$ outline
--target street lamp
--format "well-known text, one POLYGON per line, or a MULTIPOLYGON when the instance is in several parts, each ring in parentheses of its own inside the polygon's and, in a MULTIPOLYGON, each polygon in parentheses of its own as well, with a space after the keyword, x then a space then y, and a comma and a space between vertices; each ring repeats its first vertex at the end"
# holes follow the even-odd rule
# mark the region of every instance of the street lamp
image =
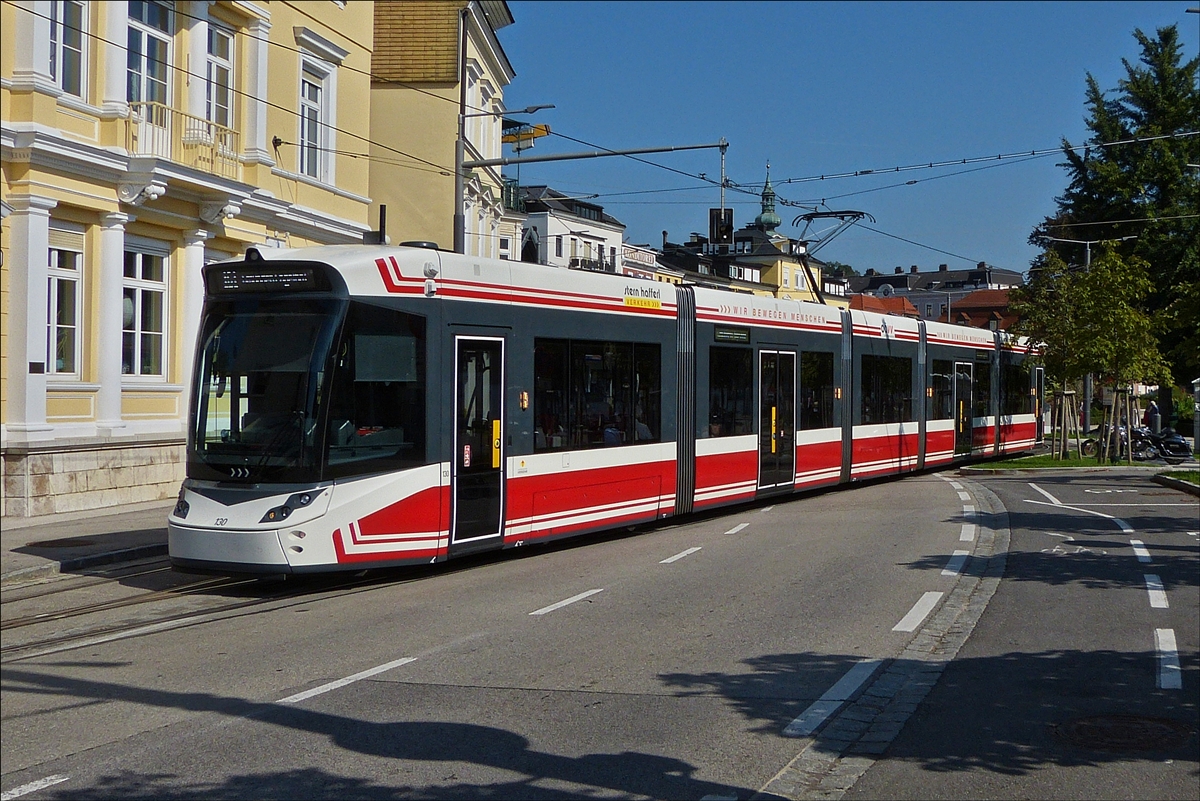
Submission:
POLYGON ((465 160, 465 122, 468 117, 499 116, 506 114, 528 114, 544 109, 555 108, 554 104, 541 104, 528 106, 522 109, 511 111, 487 111, 467 114, 465 110, 465 97, 461 97, 455 152, 455 208, 453 220, 454 252, 465 253, 465 216, 463 207, 464 199, 464 185, 463 164, 465 160))

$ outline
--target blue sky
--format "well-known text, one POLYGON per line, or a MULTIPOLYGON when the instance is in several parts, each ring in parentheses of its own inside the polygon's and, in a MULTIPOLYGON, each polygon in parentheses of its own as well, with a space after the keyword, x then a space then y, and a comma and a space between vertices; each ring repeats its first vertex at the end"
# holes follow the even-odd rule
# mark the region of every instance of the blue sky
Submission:
MULTIPOLYGON (((518 76, 504 92, 508 109, 553 102, 555 107, 528 117, 576 139, 614 149, 729 142, 726 169, 731 181, 760 192, 767 161, 780 200, 868 212, 878 233, 853 227, 819 251, 819 258, 889 271, 900 265, 967 267, 978 261, 1024 272, 1035 252, 1026 240, 1066 185, 1061 154, 871 176, 788 183, 789 179, 1056 148, 1062 139, 1083 143, 1085 75, 1090 71, 1107 91, 1124 75, 1121 58, 1136 62, 1140 50, 1131 32, 1178 24, 1188 59, 1200 48, 1200 15, 1184 12, 1200 2, 1055 2, 1033 3, 532 2, 509 0, 516 22, 498 33, 518 76)), ((627 226, 626 241, 659 245, 664 228, 676 243, 707 229, 707 208, 719 203, 719 189, 700 180, 614 156, 591 160, 522 165, 521 183, 545 183, 570 194, 590 195, 627 226)), ((692 175, 720 176, 719 151, 703 150, 641 157, 692 175)), ((760 210, 757 196, 726 191, 738 227, 753 220, 760 210)), ((528 156, 590 149, 555 136, 540 139, 528 156)), ((783 233, 800 235, 790 222, 806 209, 779 204, 783 233)))

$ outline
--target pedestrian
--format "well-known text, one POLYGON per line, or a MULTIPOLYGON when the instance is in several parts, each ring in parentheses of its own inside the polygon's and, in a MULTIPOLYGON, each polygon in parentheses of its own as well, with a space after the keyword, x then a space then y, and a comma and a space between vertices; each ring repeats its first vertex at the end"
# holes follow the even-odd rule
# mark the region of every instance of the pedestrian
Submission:
POLYGON ((1159 410, 1155 401, 1151 400, 1147 408, 1143 418, 1143 425, 1156 434, 1160 433, 1161 417, 1159 410))

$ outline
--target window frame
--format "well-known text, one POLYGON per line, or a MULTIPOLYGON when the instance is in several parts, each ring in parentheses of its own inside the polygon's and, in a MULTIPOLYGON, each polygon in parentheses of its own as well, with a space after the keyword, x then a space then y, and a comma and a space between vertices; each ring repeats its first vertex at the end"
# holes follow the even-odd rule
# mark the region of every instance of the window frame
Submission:
POLYGON ((166 382, 169 373, 170 319, 170 262, 169 247, 162 243, 150 243, 127 238, 125 243, 122 288, 123 306, 122 329, 122 379, 145 381, 166 382), (144 336, 159 336, 159 372, 142 372, 144 336), (159 295, 159 331, 144 330, 145 301, 148 295, 159 295), (145 277, 146 257, 161 260, 161 281, 145 277), (136 256, 136 275, 127 275, 130 255, 136 256), (127 339, 132 334, 132 350, 127 372, 125 358, 128 351, 127 339), (131 311, 124 306, 132 290, 134 297, 131 311), (132 311, 132 320, 127 323, 124 315, 132 311))
POLYGON ((230 129, 235 129, 235 114, 236 108, 234 99, 236 50, 237 41, 233 31, 210 20, 208 28, 206 51, 206 76, 205 115, 208 122, 230 129), (223 121, 217 119, 214 111, 222 106, 214 100, 214 87, 221 87, 214 80, 214 72, 218 69, 225 69, 227 82, 224 87, 225 99, 224 110, 227 118, 223 121), (214 37, 225 37, 228 41, 228 57, 223 57, 213 53, 214 37))
POLYGON ((51 5, 49 71, 56 84, 64 93, 84 100, 87 93, 87 58, 88 4, 79 0, 54 0, 51 5), (65 10, 69 5, 79 9, 79 24, 77 29, 79 41, 78 49, 69 47, 63 34, 70 27, 65 20, 65 10), (74 75, 78 91, 73 91, 64 83, 67 77, 63 68, 65 64, 65 56, 68 49, 76 53, 78 58, 74 75))
POLYGON ((53 244, 48 249, 47 288, 47 348, 45 370, 48 375, 58 378, 79 378, 81 366, 81 313, 83 266, 83 249, 53 244), (71 329, 73 343, 70 369, 59 369, 57 362, 57 335, 61 329, 71 329), (73 319, 65 325, 58 322, 60 294, 56 290, 62 285, 71 285, 73 294, 73 319), (75 267, 71 269, 55 266, 55 254, 71 253, 75 256, 75 267))
POLYGON ((335 183, 333 151, 335 144, 334 127, 336 123, 334 116, 336 97, 335 66, 308 53, 302 53, 300 67, 300 82, 298 88, 298 106, 299 148, 296 165, 298 174, 307 179, 330 185, 335 183), (315 112, 315 142, 308 142, 309 111, 315 112), (315 101, 306 99, 305 84, 315 85, 319 90, 319 98, 315 101), (316 80, 307 80, 306 75, 316 80))
MULTIPOLYGON (((133 47, 127 47, 126 70, 126 100, 130 103, 161 102, 165 107, 170 107, 172 102, 172 80, 169 72, 172 65, 173 45, 175 22, 175 11, 173 3, 166 3, 159 0, 137 0, 137 4, 144 8, 155 6, 165 11, 166 30, 136 17, 130 12, 128 17, 127 28, 130 39, 136 34, 139 38, 139 46, 136 51, 138 57, 137 71, 131 70, 129 59, 135 51, 133 47), (147 99, 147 89, 151 78, 146 68, 149 62, 146 45, 147 39, 154 39, 163 45, 163 77, 161 82, 163 95, 161 100, 147 99), (134 73, 138 76, 138 98, 130 97, 131 78, 134 73)), ((135 4, 130 2, 131 11, 135 4)))

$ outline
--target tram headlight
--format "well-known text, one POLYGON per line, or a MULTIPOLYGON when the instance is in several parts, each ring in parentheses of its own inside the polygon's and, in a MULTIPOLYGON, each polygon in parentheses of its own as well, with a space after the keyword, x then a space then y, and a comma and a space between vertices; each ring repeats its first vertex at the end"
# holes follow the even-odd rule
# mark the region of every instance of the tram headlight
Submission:
POLYGON ((311 504, 315 495, 311 492, 302 492, 290 496, 284 504, 270 509, 265 513, 259 523, 271 523, 286 520, 295 509, 305 507, 311 504))

